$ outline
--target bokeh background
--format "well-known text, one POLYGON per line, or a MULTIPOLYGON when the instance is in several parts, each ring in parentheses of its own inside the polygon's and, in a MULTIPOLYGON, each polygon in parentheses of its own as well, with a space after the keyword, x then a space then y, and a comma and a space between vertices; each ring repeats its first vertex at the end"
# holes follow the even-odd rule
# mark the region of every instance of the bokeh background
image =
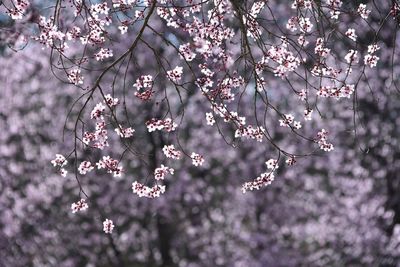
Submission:
MULTIPOLYGON (((49 51, 32 42, 19 52, 12 51, 2 42, 0 58, 0 266, 8 267, 31 266, 87 267, 130 266, 339 266, 400 266, 400 94, 396 88, 400 71, 395 44, 400 45, 396 23, 390 22, 382 29, 380 43, 380 61, 377 67, 368 72, 368 81, 362 80, 358 87, 357 100, 327 101, 320 106, 323 116, 314 123, 322 125, 332 133, 335 150, 299 160, 295 166, 278 168, 276 180, 269 186, 259 191, 242 194, 240 187, 242 183, 255 177, 262 171, 264 159, 277 157, 275 152, 252 142, 243 142, 235 148, 228 146, 215 128, 205 126, 204 112, 208 110, 200 95, 188 94, 185 98, 185 119, 180 126, 180 140, 182 145, 205 155, 207 162, 203 168, 194 168, 188 159, 175 167, 175 175, 167 180, 167 191, 161 198, 153 200, 139 198, 131 192, 131 183, 151 170, 138 159, 126 157, 123 162, 127 171, 122 179, 115 179, 101 172, 94 172, 82 178, 82 184, 90 196, 90 208, 86 213, 72 214, 69 205, 79 199, 79 188, 72 173, 63 178, 55 172, 50 163, 55 154, 70 151, 73 140, 72 132, 74 120, 67 117, 67 113, 81 93, 79 89, 55 78, 50 72, 49 51), (103 218, 111 218, 116 226, 113 235, 106 235, 102 230, 103 218)), ((146 151, 155 153, 150 159, 155 167, 164 162, 157 152, 169 139, 158 133, 148 134, 143 122, 157 114, 152 104, 140 105, 134 97, 132 88, 127 88, 126 93, 129 112, 135 125, 137 142, 142 143, 146 151)), ((273 89, 272 98, 283 109, 299 105, 299 99, 287 97, 292 93, 277 78, 271 79, 268 86, 273 89)), ((145 47, 139 47, 134 62, 142 69, 132 68, 127 75, 127 80, 133 82, 138 76, 155 67, 148 59, 152 56, 145 47)), ((271 126, 271 133, 282 146, 308 151, 309 144, 291 139, 283 129, 271 126)), ((152 40, 154 47, 167 56, 171 50, 149 33, 143 36, 152 40)), ((288 17, 287 2, 273 1, 276 13, 288 17)), ((130 44, 128 37, 115 43, 115 53, 122 51, 130 44)), ((110 151, 122 151, 117 138, 113 138, 110 151)), ((379 13, 376 9, 371 15, 371 26, 379 22, 379 13)), ((18 40, 18 34, 2 35, 2 41, 18 40)), ((251 97, 243 97, 242 110, 252 105, 251 97)), ((170 95, 174 111, 179 112, 178 100, 170 95)), ((100 157, 92 151, 84 151, 82 157, 100 157)), ((168 36, 168 30, 161 24, 154 24, 168 36)), ((367 44, 370 35, 358 37, 367 44)), ((382 3, 381 10, 389 8, 389 3, 382 3)), ((344 50, 339 42, 334 51, 344 50)), ((2 18, 3 27, 9 22, 2 18)), ((72 109, 72 118, 78 109, 72 109)), ((122 88, 117 95, 122 96, 122 88)))

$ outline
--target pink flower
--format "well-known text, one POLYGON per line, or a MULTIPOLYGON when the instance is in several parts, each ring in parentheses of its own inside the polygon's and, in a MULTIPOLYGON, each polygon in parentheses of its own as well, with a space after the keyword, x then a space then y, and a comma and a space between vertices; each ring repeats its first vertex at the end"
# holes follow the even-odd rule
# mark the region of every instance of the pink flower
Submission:
POLYGON ((170 80, 176 83, 180 81, 182 77, 183 72, 183 68, 179 66, 178 66, 171 70, 167 71, 167 75, 170 80))
POLYGON ((103 231, 108 234, 111 234, 114 228, 114 225, 112 220, 106 219, 105 220, 103 223, 103 231))
POLYGON ((182 158, 181 157, 181 152, 175 149, 174 145, 165 145, 162 150, 163 150, 163 152, 167 158, 178 159, 182 158))
POLYGON ((192 164, 195 166, 201 166, 204 162, 204 157, 194 152, 190 156, 192 160, 192 164))
POLYGON ((89 172, 94 169, 94 166, 90 163, 92 162, 87 161, 83 161, 79 166, 78 170, 80 174, 84 175, 85 174, 89 172))
POLYGON ((77 202, 72 204, 71 207, 72 213, 75 213, 79 211, 83 211, 89 208, 88 204, 87 204, 85 199, 82 199, 77 202))

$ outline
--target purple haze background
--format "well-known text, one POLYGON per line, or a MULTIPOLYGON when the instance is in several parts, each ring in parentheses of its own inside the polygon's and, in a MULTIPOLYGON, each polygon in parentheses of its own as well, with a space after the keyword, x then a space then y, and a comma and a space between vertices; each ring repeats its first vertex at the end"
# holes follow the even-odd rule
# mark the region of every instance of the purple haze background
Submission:
MULTIPOLYGON (((64 178, 55 173, 50 163, 54 155, 71 147, 73 120, 67 120, 65 136, 63 142, 63 128, 68 110, 79 94, 78 89, 54 78, 49 71, 49 53, 33 43, 17 53, 3 48, 0 64, 0 266, 97 266, 321 266, 400 266, 400 153, 399 149, 400 123, 400 96, 395 87, 400 70, 398 63, 391 67, 394 28, 390 25, 383 29, 379 66, 369 72, 369 84, 362 80, 357 93, 357 137, 354 133, 354 113, 352 101, 326 101, 321 108, 326 117, 315 122, 328 127, 334 136, 335 151, 301 159, 293 168, 281 167, 274 182, 270 186, 259 191, 242 194, 240 185, 260 173, 265 156, 275 153, 248 141, 237 148, 228 147, 215 129, 204 127, 204 113, 207 109, 199 95, 187 96, 186 118, 180 126, 181 143, 208 156, 205 168, 198 169, 184 163, 175 168, 176 174, 168 180, 166 193, 157 200, 142 199, 132 194, 131 184, 135 177, 142 176, 152 170, 133 158, 124 161, 127 171, 122 179, 114 179, 107 174, 96 172, 83 178, 82 182, 91 197, 89 210, 77 216, 70 211, 70 205, 77 200, 79 191, 75 178, 71 174, 64 178), (103 218, 112 218, 116 226, 113 235, 103 234, 102 227, 103 218)), ((145 126, 137 131, 142 140, 146 140, 145 150, 150 151, 161 148, 166 141, 160 134, 146 134, 145 126)), ((283 146, 307 150, 307 144, 291 138, 286 138, 284 129, 273 127, 271 132, 283 146)), ((128 110, 135 122, 144 121, 154 107, 147 105, 139 105, 133 100, 128 110)), ((281 100, 289 93, 277 78, 268 82, 270 87, 276 88, 273 98, 281 100)), ((147 61, 146 49, 138 47, 137 59, 140 64, 147 61)), ((299 105, 296 99, 289 98, 278 105, 284 108, 299 105)), ((168 54, 170 49, 155 41, 154 46, 168 54)), ((130 44, 121 40, 116 49, 122 51, 130 44)), ((250 97, 243 100, 243 110, 252 103, 250 97)), ((159 156, 155 156, 152 164, 156 166, 162 163, 159 156)), ((118 138, 112 141, 114 151, 119 149, 118 138)), ((284 5, 277 5, 277 11, 285 15, 284 5)), ((132 82, 138 76, 133 72, 127 75, 132 82)), ((128 90, 126 98, 134 99, 133 92, 128 90)), ((400 40, 396 35, 395 43, 399 46, 400 40)), ((155 68, 150 63, 143 68, 155 68)), ((179 102, 171 96, 171 103, 179 102)))

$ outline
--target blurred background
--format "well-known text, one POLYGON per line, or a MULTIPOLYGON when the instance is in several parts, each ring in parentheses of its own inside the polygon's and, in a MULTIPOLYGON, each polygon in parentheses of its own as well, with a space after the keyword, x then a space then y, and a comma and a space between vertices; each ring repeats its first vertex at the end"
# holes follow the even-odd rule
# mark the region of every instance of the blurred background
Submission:
MULTIPOLYGON (((185 95, 185 120, 180 124, 179 137, 181 144, 206 156, 206 165, 201 168, 194 168, 187 159, 181 164, 175 166, 175 175, 166 179, 167 190, 163 196, 155 200, 139 198, 131 192, 131 184, 163 162, 158 152, 169 139, 159 133, 148 134, 143 122, 157 114, 152 104, 140 104, 135 98, 131 87, 127 88, 125 94, 136 131, 134 142, 145 143, 142 148, 150 154, 151 166, 144 165, 139 159, 126 157, 123 161, 126 172, 123 178, 117 179, 101 172, 93 172, 81 179, 84 188, 90 196, 89 211, 72 215, 70 205, 79 199, 79 188, 73 174, 62 177, 56 173, 50 163, 56 153, 67 153, 73 144, 72 132, 74 120, 66 117, 70 108, 72 118, 79 111, 71 106, 81 93, 80 89, 57 79, 50 73, 49 52, 31 41, 22 51, 14 52, 4 44, 11 40, 18 41, 18 31, 2 35, 0 62, 0 266, 8 267, 31 266, 87 267, 132 266, 324 266, 400 266, 400 95, 396 87, 400 70, 395 44, 399 45, 395 23, 389 22, 381 32, 380 53, 381 60, 376 68, 367 72, 369 79, 359 83, 355 102, 351 99, 343 101, 326 101, 320 107, 323 118, 316 120, 332 133, 335 150, 299 160, 293 167, 279 167, 274 183, 261 190, 243 194, 240 189, 242 183, 259 176, 266 158, 276 158, 276 153, 252 142, 243 142, 235 148, 228 146, 215 128, 205 126, 204 112, 208 111, 199 94, 185 95), (101 230, 104 218, 112 219, 116 226, 112 235, 107 235, 101 230)), ((298 105, 300 100, 287 97, 291 92, 277 78, 268 81, 268 87, 274 88, 271 99, 284 109, 298 105)), ((144 46, 139 46, 134 62, 142 69, 132 68, 126 75, 131 85, 137 77, 156 67, 147 60, 152 57, 144 46)), ((286 130, 272 125, 271 132, 282 146, 307 151, 307 144, 285 137, 286 130)), ((156 49, 165 55, 174 54, 149 32, 143 38, 151 38, 156 49)), ((287 14, 286 2, 272 1, 272 5, 284 18, 287 14)), ((129 47, 129 40, 119 40, 114 48, 116 54, 129 47)), ((111 141, 110 151, 122 151, 117 137, 111 141)), ((242 107, 244 114, 252 102, 252 97, 243 97, 242 107)), ((171 94, 172 110, 179 112, 178 99, 171 94)), ((371 25, 379 22, 379 11, 374 11, 371 16, 371 25)), ((100 157, 92 151, 83 151, 81 157, 100 157)), ((117 82, 117 94, 121 99, 123 85, 117 82)), ((368 41, 369 35, 359 37, 361 41, 368 41)), ((339 44, 332 49, 339 51, 343 48, 339 44)), ((105 83, 110 82, 114 76, 110 74, 105 83)), ((381 9, 389 8, 389 4, 383 3, 381 9)), ((93 108, 98 99, 89 102, 93 108)), ((168 37, 168 30, 159 28, 168 37)), ((2 20, 3 26, 9 22, 2 20)))

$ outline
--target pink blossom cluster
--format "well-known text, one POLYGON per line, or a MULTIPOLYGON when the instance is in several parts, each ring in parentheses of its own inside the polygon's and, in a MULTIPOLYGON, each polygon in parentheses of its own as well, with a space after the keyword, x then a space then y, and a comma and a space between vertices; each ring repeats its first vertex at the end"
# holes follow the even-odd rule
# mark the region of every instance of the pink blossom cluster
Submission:
POLYGON ((118 133, 116 134, 122 138, 128 138, 133 136, 133 133, 136 131, 131 127, 123 128, 120 124, 118 128, 115 128, 115 132, 118 133))
POLYGON ((360 4, 357 10, 358 13, 363 19, 367 19, 371 11, 367 9, 367 8, 366 4, 360 4))
POLYGON ((143 75, 139 77, 133 85, 136 89, 135 96, 143 101, 147 101, 151 99, 151 98, 155 92, 155 91, 152 90, 153 84, 153 77, 150 75, 143 75))
POLYGON ((93 170, 94 168, 93 164, 91 162, 87 161, 84 161, 79 165, 78 170, 80 174, 84 175, 93 170))
POLYGON ((56 158, 50 162, 52 163, 54 167, 58 167, 60 175, 64 177, 66 177, 66 176, 68 172, 65 168, 62 168, 68 164, 68 162, 64 156, 60 154, 56 154, 56 158))
POLYGON ((114 225, 112 220, 109 220, 107 217, 103 223, 103 231, 108 234, 111 234, 114 228, 114 225))
POLYGON ((178 66, 173 69, 168 71, 167 72, 167 76, 172 82, 177 83, 182 79, 183 69, 182 67, 178 66))
POLYGON ((158 119, 152 118, 146 122, 146 125, 149 132, 152 132, 158 130, 164 130, 167 132, 171 132, 175 130, 177 126, 177 124, 176 123, 171 120, 173 119, 168 118, 164 120, 162 119, 158 119))
POLYGON ((258 190, 262 187, 270 185, 273 182, 274 178, 275 177, 273 172, 263 172, 265 173, 260 173, 262 174, 253 180, 254 181, 244 183, 242 186, 242 192, 245 193, 249 190, 251 191, 255 189, 258 190))
POLYGON ((155 198, 160 197, 161 194, 165 193, 165 186, 163 185, 154 185, 153 187, 149 187, 142 184, 136 181, 132 183, 132 189, 134 194, 136 194, 140 197, 155 198))
POLYGON ((181 155, 182 153, 176 149, 175 149, 174 145, 170 144, 172 145, 165 145, 162 150, 164 154, 167 158, 170 158, 179 160, 181 157, 181 155))
POLYGON ((82 199, 80 200, 75 203, 71 204, 71 207, 72 213, 76 213, 77 212, 86 210, 89 207, 88 204, 87 204, 85 199, 82 199))
POLYGON ((295 56, 292 52, 288 50, 288 46, 287 41, 283 40, 281 45, 279 46, 272 46, 267 52, 266 56, 271 60, 278 64, 278 66, 274 68, 274 72, 276 76, 283 78, 288 75, 289 72, 292 72, 296 70, 300 63, 300 59, 295 56))
POLYGON ((334 149, 333 145, 332 144, 328 142, 327 138, 328 136, 328 132, 324 129, 323 129, 317 133, 317 142, 321 149, 328 152, 334 149))
POLYGON ((103 158, 96 163, 98 169, 104 169, 109 173, 113 174, 114 177, 121 177, 123 170, 123 168, 119 166, 119 161, 114 159, 109 156, 103 156, 103 158))
POLYGON ((337 99, 342 98, 350 98, 350 96, 354 93, 355 89, 355 85, 351 84, 346 84, 344 85, 339 87, 333 86, 321 86, 316 95, 327 98, 328 97, 332 97, 337 99))
POLYGON ((23 16, 30 5, 30 4, 29 0, 19 0, 13 5, 15 6, 11 9, 7 11, 8 15, 13 19, 15 20, 19 20, 23 18, 23 16))
POLYGON ((294 120, 294 116, 291 114, 285 114, 281 116, 283 116, 283 119, 279 120, 280 124, 280 126, 287 127, 291 127, 291 126, 296 129, 300 129, 302 126, 300 122, 294 120))
POLYGON ((83 84, 84 80, 83 76, 81 74, 81 70, 79 68, 75 68, 71 70, 70 70, 67 75, 69 82, 76 85, 80 85, 83 84))
POLYGON ((168 174, 174 175, 174 169, 163 165, 162 163, 161 166, 155 169, 154 172, 154 176, 156 180, 164 180, 165 176, 168 174))
POLYGON ((370 67, 372 67, 371 68, 376 66, 378 62, 379 58, 379 57, 374 54, 381 48, 377 45, 375 44, 373 45, 369 45, 368 48, 368 53, 364 58, 364 63, 370 67))
POLYGON ((241 137, 243 137, 256 140, 256 141, 261 142, 263 141, 263 136, 264 138, 265 131, 264 127, 260 126, 256 126, 248 125, 246 126, 240 126, 235 132, 235 136, 236 138, 241 137))
POLYGON ((113 51, 111 49, 107 48, 102 48, 94 55, 96 60, 99 61, 103 61, 105 59, 109 58, 113 56, 113 51))
POLYGON ((192 160, 192 164, 195 166, 201 166, 204 162, 204 158, 203 156, 198 154, 194 152, 192 152, 191 156, 190 156, 192 160))

